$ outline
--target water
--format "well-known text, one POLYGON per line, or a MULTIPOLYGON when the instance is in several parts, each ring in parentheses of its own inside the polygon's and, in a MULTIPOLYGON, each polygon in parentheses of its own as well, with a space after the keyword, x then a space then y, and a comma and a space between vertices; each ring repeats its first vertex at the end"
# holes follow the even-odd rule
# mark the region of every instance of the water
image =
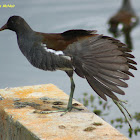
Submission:
MULTIPOLYGON (((112 15, 117 11, 121 4, 121 0, 110 0, 106 1, 88 0, 50 0, 42 0, 38 1, 30 0, 31 1, 26 0, 22 1, 14 0, 15 1, 7 0, 8 1, 2 0, 0 4, 15 4, 15 8, 0 8, 0 26, 4 25, 9 17, 13 15, 19 15, 23 17, 31 26, 34 30, 42 32, 62 32, 69 29, 91 29, 98 30, 98 33, 113 36, 106 31, 108 27, 107 22, 112 15)), ((0 81, 0 88, 11 87, 16 87, 21 86, 42 84, 53 83, 69 95, 70 83, 69 79, 64 72, 59 71, 55 72, 46 72, 32 67, 26 59, 21 53, 18 47, 15 33, 10 31, 4 31, 0 33, 0 81)), ((140 46, 140 26, 138 26, 132 31, 133 47, 134 45, 133 53, 136 57, 138 71, 133 71, 135 78, 131 78, 128 82, 130 88, 124 89, 127 96, 118 96, 124 100, 128 100, 129 102, 127 106, 128 110, 132 113, 140 111, 140 105, 139 101, 140 95, 139 96, 140 88, 140 84, 139 80, 140 76, 140 46)), ((82 97, 83 92, 92 93, 97 97, 97 96, 90 87, 85 80, 78 77, 79 76, 74 75, 76 87, 74 98, 78 99, 82 97)), ((110 115, 106 120, 110 123, 110 118, 118 116, 122 116, 118 109, 113 105, 110 115)), ((140 16, 140 0, 133 0, 133 6, 138 16, 140 16)), ((124 135, 128 136, 127 130, 128 128, 126 124, 123 129, 119 129, 124 135)), ((140 137, 140 135, 131 137, 134 140, 138 140, 140 137)), ((132 122, 134 127, 140 125, 136 122, 132 122)), ((124 43, 123 37, 118 38, 124 43)), ((109 103, 112 105, 113 104, 109 99, 109 103)))

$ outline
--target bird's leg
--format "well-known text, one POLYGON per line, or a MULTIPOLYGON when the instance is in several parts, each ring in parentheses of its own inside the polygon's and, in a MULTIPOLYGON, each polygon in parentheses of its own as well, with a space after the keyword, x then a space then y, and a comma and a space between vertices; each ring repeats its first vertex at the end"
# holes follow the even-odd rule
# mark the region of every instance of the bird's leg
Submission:
POLYGON ((63 109, 64 109, 64 113, 70 112, 71 111, 73 107, 72 104, 73 96, 75 88, 75 84, 73 78, 74 77, 70 77, 71 85, 71 90, 69 98, 68 104, 66 109, 55 106, 52 107, 55 108, 62 110, 63 109))
POLYGON ((75 88, 75 84, 73 78, 74 77, 70 77, 71 85, 71 90, 68 103, 67 108, 70 112, 72 109, 72 104, 73 96, 75 88))
MULTIPOLYGON (((64 111, 64 112, 65 113, 61 114, 61 116, 65 114, 68 112, 70 112, 73 108, 79 110, 84 110, 73 106, 72 105, 73 96, 75 88, 75 84, 73 78, 74 77, 70 77, 71 85, 71 90, 68 103, 67 108, 65 109, 59 107, 55 107, 55 106, 53 107, 64 111)), ((59 111, 59 110, 58 109, 58 111, 59 111)))
POLYGON ((55 108, 59 109, 60 110, 48 111, 43 111, 40 113, 45 114, 52 113, 61 112, 65 112, 61 114, 61 116, 67 113, 68 112, 70 112, 73 108, 78 110, 82 110, 84 109, 77 108, 73 106, 72 105, 73 96, 75 88, 75 84, 73 78, 74 77, 70 77, 71 85, 71 90, 69 99, 68 103, 67 108, 62 108, 55 106, 52 107, 55 108))

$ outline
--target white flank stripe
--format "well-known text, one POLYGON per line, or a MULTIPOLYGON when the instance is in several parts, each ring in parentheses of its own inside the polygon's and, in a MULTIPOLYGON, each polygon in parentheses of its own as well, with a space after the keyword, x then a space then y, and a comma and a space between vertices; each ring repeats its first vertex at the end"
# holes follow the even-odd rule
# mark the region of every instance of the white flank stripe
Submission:
POLYGON ((56 51, 52 49, 49 49, 45 47, 43 48, 48 52, 54 53, 54 54, 59 55, 63 55, 65 54, 61 51, 56 51))
POLYGON ((61 51, 56 51, 52 49, 47 49, 47 51, 53 53, 57 55, 62 55, 65 54, 61 51))
POLYGON ((64 58, 71 61, 71 57, 69 56, 63 56, 63 58, 64 58))
POLYGON ((123 28, 123 24, 121 22, 118 26, 119 30, 122 30, 123 28))
POLYGON ((136 18, 134 17, 132 17, 131 20, 131 22, 135 23, 136 22, 136 18))
POLYGON ((42 48, 43 47, 46 47, 48 45, 41 43, 42 48))
POLYGON ((48 49, 46 44, 41 43, 41 47, 42 45, 47 53, 48 52, 52 53, 56 55, 59 55, 68 60, 71 60, 71 57, 67 56, 66 57, 62 51, 56 51, 52 49, 48 49))

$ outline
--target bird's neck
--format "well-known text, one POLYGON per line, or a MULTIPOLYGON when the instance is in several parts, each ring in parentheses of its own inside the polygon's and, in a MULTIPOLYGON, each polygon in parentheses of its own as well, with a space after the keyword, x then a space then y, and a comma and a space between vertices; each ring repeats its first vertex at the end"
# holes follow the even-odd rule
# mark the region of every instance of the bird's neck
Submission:
POLYGON ((131 4, 130 0, 123 0, 123 4, 122 5, 121 10, 127 11, 133 13, 134 13, 134 11, 131 5, 131 4))
POLYGON ((18 37, 19 36, 25 36, 32 33, 33 32, 34 32, 29 25, 25 22, 22 26, 17 27, 16 31, 15 31, 18 37))
POLYGON ((18 45, 22 53, 27 57, 30 51, 31 47, 32 47, 35 40, 34 38, 35 36, 34 37, 34 32, 31 28, 27 23, 25 23, 23 24, 17 28, 15 32, 16 32, 18 45))

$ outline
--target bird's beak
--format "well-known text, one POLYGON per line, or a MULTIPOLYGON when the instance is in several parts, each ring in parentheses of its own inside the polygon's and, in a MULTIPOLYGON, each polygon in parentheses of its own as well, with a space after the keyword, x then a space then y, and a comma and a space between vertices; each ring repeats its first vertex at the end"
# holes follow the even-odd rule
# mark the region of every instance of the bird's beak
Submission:
POLYGON ((7 22, 5 25, 0 28, 0 31, 7 29, 8 29, 7 24, 7 22))

